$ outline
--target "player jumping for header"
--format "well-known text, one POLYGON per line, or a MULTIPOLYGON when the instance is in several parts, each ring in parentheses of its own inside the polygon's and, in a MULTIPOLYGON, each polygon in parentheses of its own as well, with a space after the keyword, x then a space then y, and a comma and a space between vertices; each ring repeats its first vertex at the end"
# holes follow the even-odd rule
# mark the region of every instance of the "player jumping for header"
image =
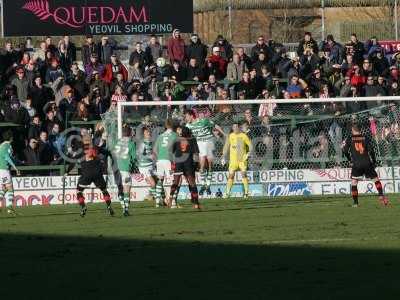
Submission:
POLYGON ((199 193, 202 196, 206 191, 209 196, 211 195, 212 171, 212 167, 214 159, 214 151, 215 147, 214 138, 214 130, 216 130, 225 137, 225 134, 220 126, 217 125, 212 121, 208 118, 204 117, 198 118, 192 109, 185 112, 185 118, 187 123, 186 125, 191 131, 194 137, 196 138, 199 149, 200 163, 200 175, 202 184, 199 193))
POLYGON ((187 127, 183 127, 179 138, 172 148, 174 162, 173 160, 174 180, 171 189, 169 201, 169 207, 177 207, 177 199, 179 191, 179 188, 182 182, 182 176, 186 176, 185 177, 189 186, 189 190, 191 195, 191 199, 194 209, 200 209, 197 185, 196 184, 196 178, 195 174, 198 160, 199 149, 195 138, 193 138, 190 131, 187 127))
POLYGON ((11 174, 9 169, 10 165, 16 172, 19 177, 20 173, 16 167, 13 161, 12 157, 12 153, 13 153, 11 144, 12 140, 12 134, 9 130, 3 134, 3 142, 0 146, 0 199, 5 199, 5 206, 9 214, 15 214, 15 211, 13 207, 14 192, 11 174))
MULTIPOLYGON (((80 214, 83 218, 87 212, 87 207, 85 203, 85 198, 83 194, 84 190, 89 187, 93 183, 102 192, 105 202, 107 206, 107 211, 110 216, 114 216, 114 212, 111 206, 111 197, 107 189, 106 181, 103 176, 103 168, 101 160, 97 156, 97 149, 90 143, 86 143, 84 142, 83 146, 84 152, 84 156, 81 162, 81 175, 78 180, 77 192, 77 196, 79 204, 81 208, 80 214)), ((90 138, 85 139, 89 140, 90 138)))
POLYGON ((223 196, 229 199, 231 192, 234 182, 235 174, 239 169, 241 172, 243 185, 244 187, 244 197, 248 199, 249 193, 249 184, 247 174, 248 159, 250 155, 253 150, 253 147, 249 137, 244 133, 241 130, 238 123, 234 123, 232 127, 232 132, 229 136, 225 144, 223 151, 223 159, 222 163, 225 164, 225 159, 229 151, 229 176, 225 195, 223 196))
POLYGON ((376 161, 375 153, 372 145, 370 139, 361 134, 359 126, 356 124, 352 124, 352 136, 348 138, 345 142, 343 149, 345 156, 352 164, 352 169, 351 173, 352 181, 352 188, 353 207, 358 207, 359 204, 358 199, 358 183, 359 179, 367 178, 374 181, 379 194, 379 199, 382 204, 386 206, 389 204, 388 198, 384 194, 381 182, 375 169, 376 161))
POLYGON ((166 130, 157 139, 154 149, 154 154, 157 159, 157 163, 156 164, 158 180, 156 187, 156 207, 164 206, 165 204, 162 196, 164 192, 164 179, 168 176, 172 175, 172 148, 177 139, 177 135, 173 128, 172 120, 168 119, 165 124, 166 130))
POLYGON ((129 216, 129 208, 131 196, 132 184, 132 180, 131 171, 135 165, 136 161, 136 145, 132 138, 132 129, 128 126, 123 126, 123 137, 118 142, 114 150, 115 159, 116 159, 118 168, 117 177, 118 182, 117 182, 119 193, 119 200, 121 204, 123 212, 123 216, 129 216))
POLYGON ((143 141, 139 144, 137 152, 138 160, 138 166, 140 174, 142 174, 150 188, 150 196, 153 201, 156 197, 156 188, 157 178, 155 175, 155 169, 153 148, 152 135, 151 129, 147 127, 143 127, 143 141))

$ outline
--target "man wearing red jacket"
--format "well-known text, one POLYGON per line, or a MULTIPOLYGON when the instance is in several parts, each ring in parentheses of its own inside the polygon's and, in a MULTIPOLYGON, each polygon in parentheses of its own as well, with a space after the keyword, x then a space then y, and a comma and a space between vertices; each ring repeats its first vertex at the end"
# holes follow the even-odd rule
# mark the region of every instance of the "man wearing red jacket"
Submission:
POLYGON ((180 30, 176 29, 173 32, 172 36, 168 41, 168 55, 172 64, 173 61, 179 61, 181 65, 183 65, 185 58, 185 43, 180 34, 180 30))
POLYGON ((128 73, 126 67, 120 62, 115 54, 114 53, 111 57, 111 63, 106 65, 105 70, 103 77, 103 79, 106 83, 111 84, 113 80, 117 78, 117 73, 121 73, 125 82, 128 78, 128 73))
POLYGON ((227 62, 220 54, 220 48, 218 47, 213 47, 213 53, 207 60, 210 70, 210 74, 214 74, 218 80, 224 79, 226 77, 227 69, 227 62))

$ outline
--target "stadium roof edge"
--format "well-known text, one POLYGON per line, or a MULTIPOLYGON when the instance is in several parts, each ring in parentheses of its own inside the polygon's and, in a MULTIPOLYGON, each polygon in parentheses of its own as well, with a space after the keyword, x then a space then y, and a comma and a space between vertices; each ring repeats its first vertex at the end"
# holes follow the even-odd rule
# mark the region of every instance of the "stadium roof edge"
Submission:
MULTIPOLYGON (((231 0, 233 9, 294 9, 317 8, 321 8, 321 0, 231 0)), ((382 6, 392 1, 390 0, 325 0, 325 7, 343 7, 382 6)), ((225 0, 194 0, 194 12, 197 13, 210 11, 227 9, 229 1, 225 0)))

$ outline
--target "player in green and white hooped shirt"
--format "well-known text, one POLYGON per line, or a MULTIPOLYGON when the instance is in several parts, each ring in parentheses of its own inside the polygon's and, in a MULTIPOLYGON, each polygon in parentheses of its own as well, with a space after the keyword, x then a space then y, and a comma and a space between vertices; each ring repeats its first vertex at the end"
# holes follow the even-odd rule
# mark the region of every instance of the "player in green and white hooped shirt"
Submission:
POLYGON ((12 148, 11 144, 12 140, 12 132, 4 132, 3 137, 4 142, 0 145, 0 199, 5 199, 5 205, 7 208, 7 212, 10 214, 16 213, 13 208, 14 192, 11 174, 9 170, 10 166, 16 171, 18 176, 20 175, 19 171, 16 167, 12 159, 12 148))
POLYGON ((186 125, 191 131, 194 137, 196 138, 199 149, 200 167, 200 176, 202 187, 200 188, 199 195, 203 195, 206 190, 208 195, 211 195, 212 169, 214 158, 214 151, 215 147, 214 142, 214 130, 216 130, 225 136, 225 134, 220 126, 217 125, 212 121, 208 118, 196 118, 196 114, 192 110, 188 110, 185 114, 185 118, 187 123, 186 125))
POLYGON ((157 163, 156 164, 158 180, 156 187, 156 206, 158 207, 164 204, 162 201, 162 195, 164 188, 163 184, 166 177, 172 174, 172 164, 171 166, 172 158, 172 148, 178 137, 176 133, 173 130, 173 125, 171 120, 167 120, 165 125, 166 131, 158 137, 155 146, 154 153, 157 159, 157 163))
POLYGON ((129 207, 131 196, 132 180, 131 171, 136 162, 136 146, 132 138, 132 129, 128 126, 123 127, 123 137, 118 142, 114 150, 114 155, 116 159, 119 172, 120 176, 119 177, 120 182, 117 182, 117 185, 122 185, 122 191, 119 187, 119 200, 121 204, 123 211, 123 216, 129 216, 129 207))
POLYGON ((154 162, 153 143, 151 139, 152 137, 151 129, 147 127, 143 127, 143 140, 137 148, 138 163, 139 171, 145 178, 146 182, 150 187, 150 195, 154 200, 156 196, 156 187, 157 179, 154 173, 154 168, 155 164, 154 162))

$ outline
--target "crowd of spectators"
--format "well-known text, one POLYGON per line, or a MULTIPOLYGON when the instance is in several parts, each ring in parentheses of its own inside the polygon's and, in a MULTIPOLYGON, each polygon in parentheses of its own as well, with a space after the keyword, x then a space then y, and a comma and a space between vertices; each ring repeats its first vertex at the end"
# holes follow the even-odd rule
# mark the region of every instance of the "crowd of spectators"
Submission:
MULTIPOLYGON (((284 45, 260 36, 250 51, 233 46, 220 34, 214 44, 210 46, 203 43, 197 34, 192 34, 186 41, 177 29, 163 46, 157 36, 150 36, 148 41, 134 43, 128 62, 121 62, 116 51, 116 44, 106 36, 102 36, 98 42, 89 34, 81 48, 81 63, 77 61, 77 47, 67 35, 57 42, 49 36, 34 49, 30 38, 25 44, 16 46, 7 41, 0 53, 0 78, 1 86, 0 109, 0 122, 14 123, 21 126, 13 128, 14 132, 16 154, 19 160, 27 165, 46 165, 60 162, 59 152, 65 145, 65 137, 62 133, 69 121, 90 121, 101 120, 101 115, 114 108, 119 101, 179 101, 194 100, 279 99, 378 96, 400 95, 399 78, 400 52, 389 57, 375 37, 363 44, 354 33, 346 44, 339 44, 332 35, 318 43, 308 31, 299 43, 296 53, 287 51, 284 45)), ((268 118, 275 115, 293 113, 284 105, 267 105, 243 107, 240 111, 232 105, 221 105, 208 107, 209 115, 225 117, 240 114, 244 119, 249 118, 249 131, 253 122, 261 125, 270 123, 268 118)), ((297 113, 320 113, 339 114, 356 112, 374 105, 354 101, 345 105, 327 103, 314 111, 308 107, 304 112, 297 109, 297 113)), ((129 116, 144 123, 163 117, 164 110, 137 107, 129 111, 129 116)), ((100 124, 93 131, 94 138, 101 144, 103 128, 100 124)), ((174 113, 178 115, 182 113, 178 107, 174 113)), ((91 126, 83 126, 86 131, 91 126)))

